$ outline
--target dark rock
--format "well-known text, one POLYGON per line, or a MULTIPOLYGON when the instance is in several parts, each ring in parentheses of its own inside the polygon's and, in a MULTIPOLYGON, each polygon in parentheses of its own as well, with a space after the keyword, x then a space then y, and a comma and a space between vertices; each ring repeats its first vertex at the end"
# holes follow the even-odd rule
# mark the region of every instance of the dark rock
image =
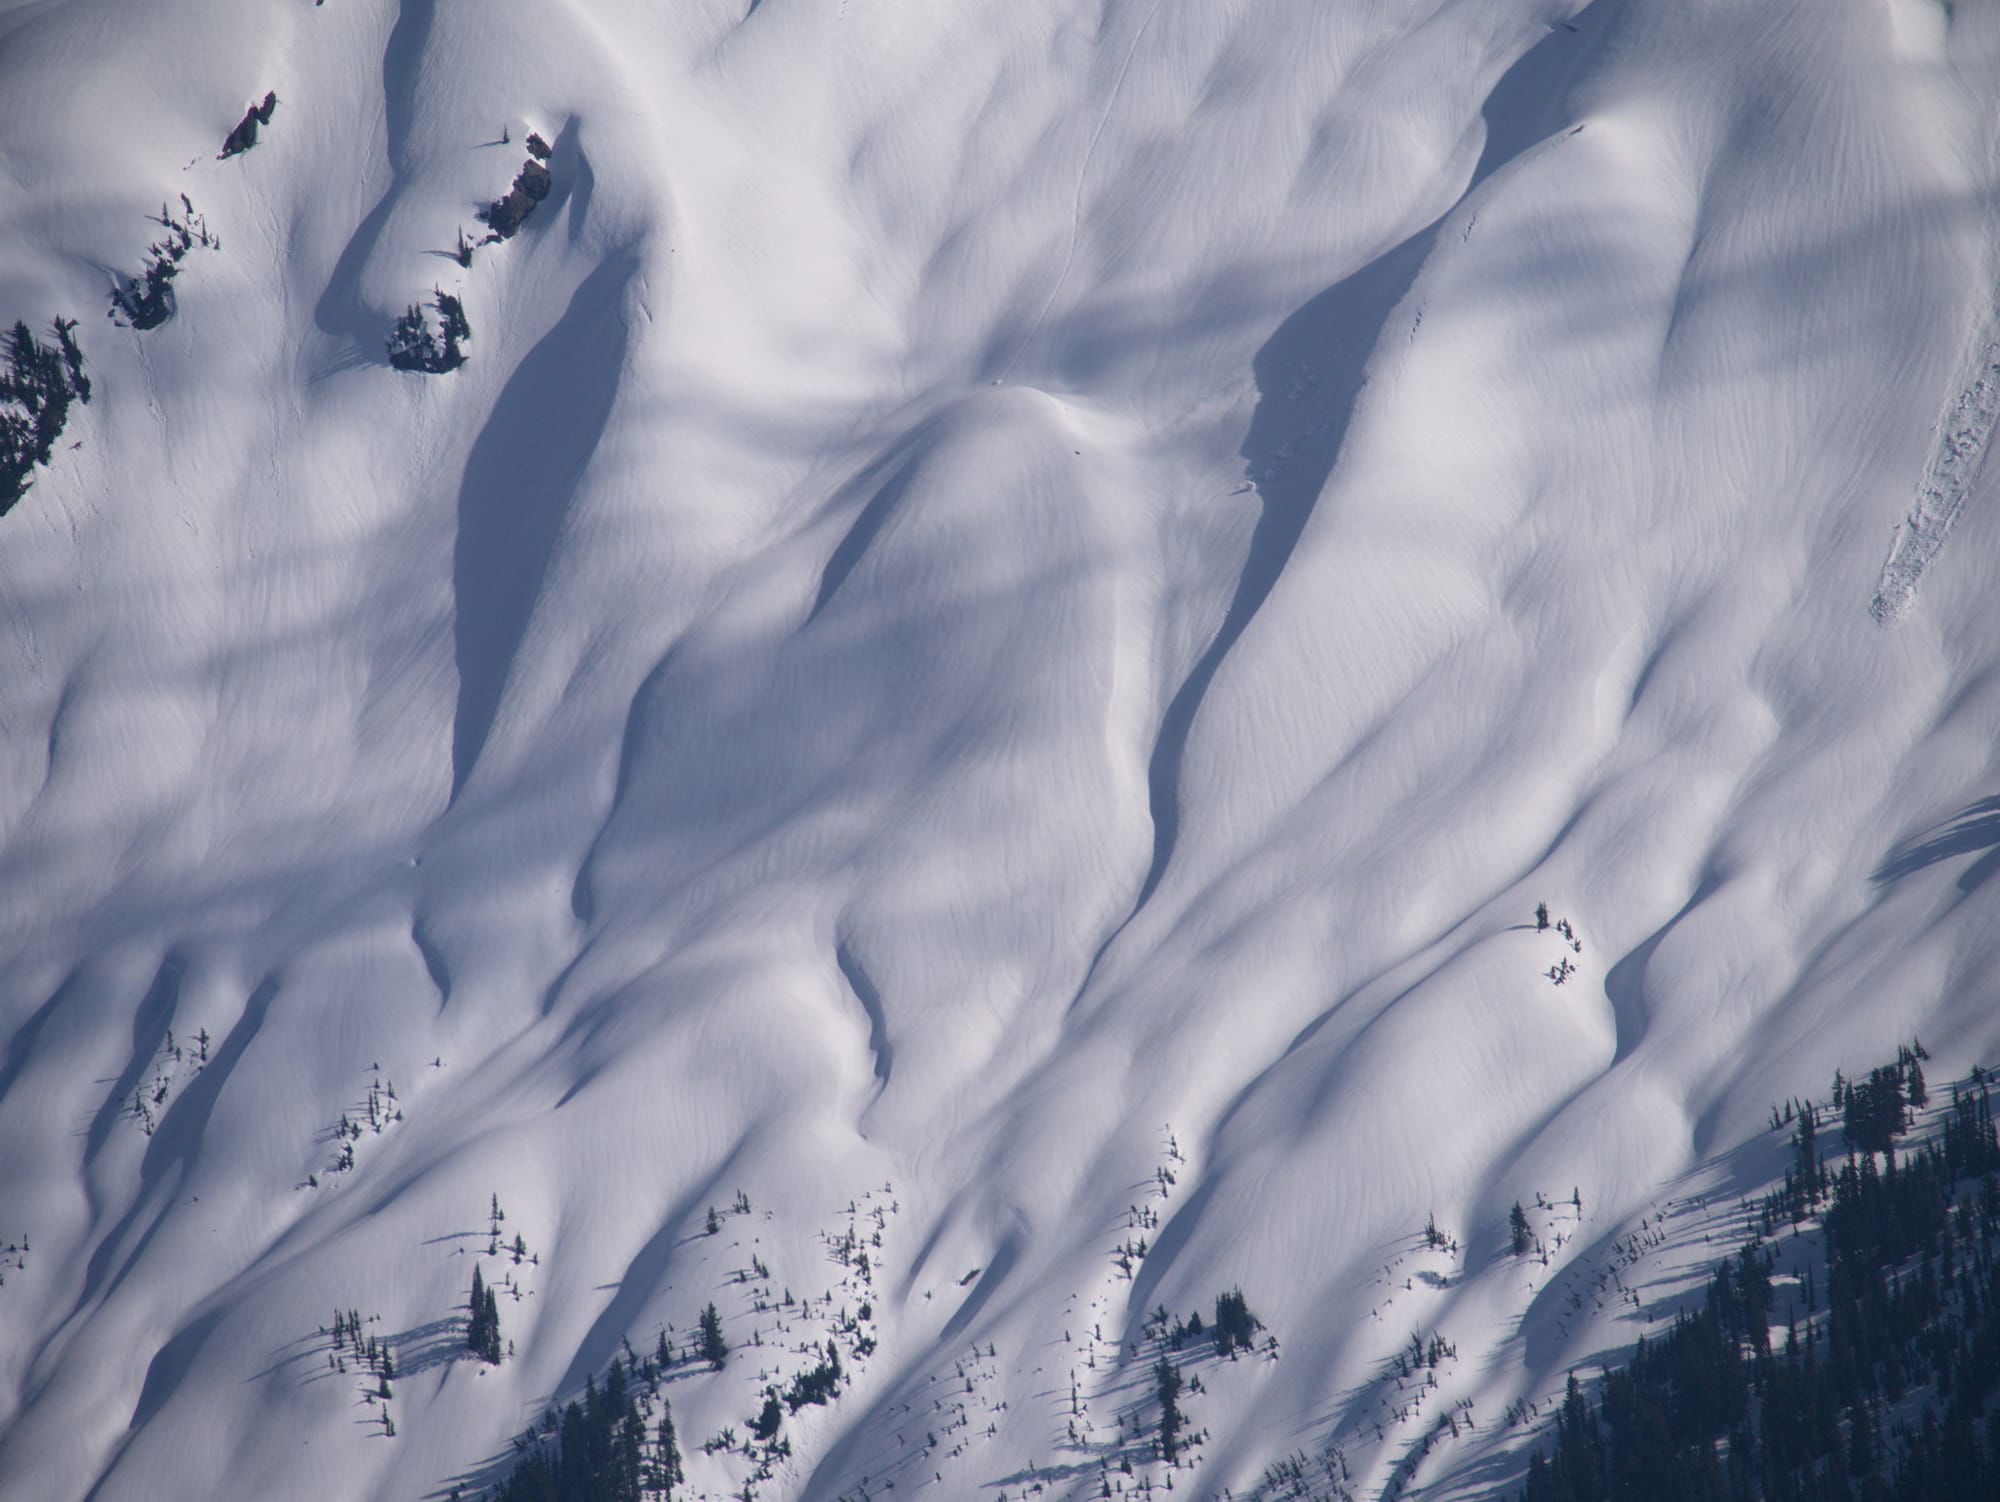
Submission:
POLYGON ((480 218, 503 238, 511 236, 537 204, 549 195, 552 185, 550 170, 540 161, 532 158, 524 163, 509 193, 480 212, 480 218))
POLYGON ((252 105, 242 119, 225 140, 220 156, 224 160, 251 149, 257 142, 259 126, 269 124, 278 103, 276 92, 267 92, 261 104, 252 105))

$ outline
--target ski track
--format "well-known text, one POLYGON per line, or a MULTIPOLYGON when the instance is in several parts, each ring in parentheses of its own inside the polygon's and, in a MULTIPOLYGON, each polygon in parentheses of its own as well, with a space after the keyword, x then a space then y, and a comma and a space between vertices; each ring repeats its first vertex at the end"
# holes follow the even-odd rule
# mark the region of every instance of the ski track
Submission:
MULTIPOLYGON (((1941 552, 1981 474, 2000 413, 2000 223, 1989 208, 1981 267, 1990 289, 1985 315, 1972 334, 1950 398, 1936 423, 1934 441, 1918 481, 1912 505, 1896 529, 1869 609, 1877 624, 1892 626, 1908 616, 1922 578, 1941 552)), ((1988 120, 1984 175, 1989 183, 2000 183, 2000 111, 1988 120)), ((1969 90, 1977 100, 1978 84, 1969 82, 1969 90)))
POLYGON ((1892 625, 1905 618, 1914 603, 1918 584, 1947 541, 1983 468, 2000 410, 2000 304, 1996 304, 1974 342, 1975 353, 1958 393, 1938 422, 1937 436, 1917 487, 1913 506, 1898 527, 1869 610, 1879 624, 1892 625))

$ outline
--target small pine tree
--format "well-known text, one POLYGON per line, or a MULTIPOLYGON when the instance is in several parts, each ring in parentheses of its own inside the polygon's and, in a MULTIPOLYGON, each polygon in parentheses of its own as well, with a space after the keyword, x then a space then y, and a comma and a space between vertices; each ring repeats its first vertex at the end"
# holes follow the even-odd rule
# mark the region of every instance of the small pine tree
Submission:
POLYGON ((1533 1239, 1530 1226, 1521 1204, 1517 1200, 1511 1209, 1509 1218, 1510 1250, 1514 1256, 1522 1256, 1531 1248, 1533 1239))

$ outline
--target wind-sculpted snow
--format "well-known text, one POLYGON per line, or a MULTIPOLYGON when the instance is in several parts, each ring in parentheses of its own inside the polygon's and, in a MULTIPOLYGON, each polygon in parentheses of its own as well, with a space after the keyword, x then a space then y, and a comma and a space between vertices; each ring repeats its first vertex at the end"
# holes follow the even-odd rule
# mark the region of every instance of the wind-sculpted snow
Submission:
POLYGON ((691 1498, 1133 1496, 1505 1496, 1552 1395, 1676 1311, 1742 1200, 1784 1169, 1767 1112, 1920 1036, 1942 1081, 2000 1048, 1992 848, 2000 629, 1984 593, 2000 530, 1979 462, 1992 422, 1988 245, 2000 13, 1921 0, 1751 3, 1236 0, 433 3, 61 0, 0 8, 0 327, 74 317, 92 388, 0 534, 0 1242, 0 1383, 0 1495, 44 1499, 469 1497, 503 1477, 523 1429, 662 1337, 691 1498), (211 234, 156 328, 99 316, 184 192, 211 234), (391 368, 396 320, 444 295, 464 308, 463 364, 391 368), (1234 1359, 1170 1331, 1235 1288, 1264 1327, 1234 1359), (531 131, 548 143, 548 191, 503 241, 478 224, 521 174, 531 131), (1192 1449, 1159 1456, 1154 1361, 1180 1360, 1192 1449), (469 1349, 473 1267, 498 1290, 499 1364, 469 1349), (284 102, 253 150, 218 162, 216 145, 267 90, 284 102), (771 1389, 788 1394, 780 1454, 744 1445, 771 1389), (718 1373, 692 1347, 711 1303, 733 1352, 718 1373), (1511 1255, 1517 1201, 1546 1256, 1511 1255))

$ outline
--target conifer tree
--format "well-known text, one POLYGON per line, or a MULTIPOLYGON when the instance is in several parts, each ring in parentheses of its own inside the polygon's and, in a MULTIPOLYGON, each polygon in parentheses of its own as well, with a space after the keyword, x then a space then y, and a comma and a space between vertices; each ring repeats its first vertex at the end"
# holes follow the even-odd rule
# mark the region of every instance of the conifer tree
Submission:
POLYGON ((724 1338, 719 1312, 711 1301, 700 1315, 700 1336, 699 1355, 717 1371, 725 1364, 729 1348, 724 1338))
POLYGON ((1213 1328, 1218 1355, 1231 1356, 1238 1349, 1249 1349, 1260 1323, 1249 1309, 1243 1294, 1239 1287, 1217 1296, 1215 1303, 1213 1328))
POLYGON ((502 1360, 499 1311, 497 1305, 497 1295, 490 1284, 485 1292, 485 1326, 487 1337, 487 1346, 481 1355, 488 1365, 499 1365, 502 1360))
POLYGON ((496 1295, 492 1287, 484 1282, 479 1268, 475 1265, 469 1305, 470 1313, 467 1340, 468 1349, 481 1360, 490 1365, 499 1365, 502 1358, 499 1314, 496 1295))
POLYGON ((1178 1406, 1178 1398, 1183 1381, 1170 1358, 1162 1355, 1155 1364, 1156 1391, 1161 1407, 1159 1435, 1162 1458, 1170 1465, 1176 1461, 1179 1444, 1179 1435, 1184 1423, 1184 1416, 1178 1406))
POLYGON ((684 1480, 683 1466, 670 1404, 663 1397, 657 1444, 654 1477, 654 1487, 667 1501, 671 1501, 673 1487, 684 1480))
POLYGON ((467 1347, 473 1354, 483 1356, 487 1343, 485 1324, 486 1299, 484 1281, 479 1267, 475 1265, 468 1306, 469 1316, 467 1347))

